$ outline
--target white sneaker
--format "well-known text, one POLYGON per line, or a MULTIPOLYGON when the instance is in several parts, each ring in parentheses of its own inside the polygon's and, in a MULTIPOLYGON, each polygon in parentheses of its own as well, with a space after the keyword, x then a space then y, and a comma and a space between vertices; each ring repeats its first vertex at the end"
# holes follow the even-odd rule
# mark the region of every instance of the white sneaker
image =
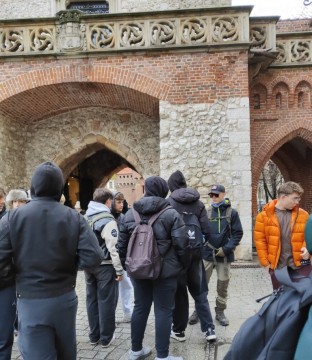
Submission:
POLYGON ((131 322, 132 313, 131 315, 131 313, 129 314, 124 314, 124 315, 121 322, 123 323, 127 323, 131 322))
POLYGON ((169 357, 164 358, 160 358, 156 357, 155 360, 183 360, 183 358, 181 357, 175 357, 171 355, 167 356, 169 357))
POLYGON ((147 357, 151 354, 151 348, 143 346, 142 349, 143 350, 138 351, 134 352, 136 351, 129 350, 129 360, 136 360, 143 359, 147 357))

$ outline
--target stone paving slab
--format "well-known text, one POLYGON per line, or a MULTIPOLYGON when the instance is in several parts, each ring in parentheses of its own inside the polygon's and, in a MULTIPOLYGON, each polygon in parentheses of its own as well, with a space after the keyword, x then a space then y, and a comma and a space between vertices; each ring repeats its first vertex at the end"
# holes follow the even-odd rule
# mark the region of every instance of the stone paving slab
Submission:
MULTIPOLYGON (((233 267, 230 281, 228 307, 226 314, 230 320, 230 324, 227 328, 216 324, 216 331, 219 341, 219 345, 217 351, 217 360, 223 359, 230 345, 232 339, 242 323, 249 317, 258 311, 261 306, 254 300, 272 292, 271 282, 269 276, 261 268, 237 267, 233 267)), ((85 286, 83 273, 79 271, 77 282, 77 292, 79 299, 77 318, 77 339, 78 349, 77 360, 99 359, 116 360, 124 360, 128 359, 128 351, 130 347, 130 323, 121 323, 122 316, 122 312, 120 304, 118 304, 116 318, 117 326, 115 335, 116 339, 112 345, 108 348, 104 349, 99 346, 90 346, 88 336, 88 325, 85 302, 85 286)), ((210 359, 206 350, 206 342, 198 324, 186 328, 186 341, 181 343, 172 339, 170 346, 170 354, 177 356, 183 356, 184 360, 205 360, 210 359)), ((154 330, 154 315, 152 309, 148 321, 144 343, 153 349, 152 355, 146 359, 150 360, 154 359, 156 355, 154 344, 155 331, 154 330)), ((209 301, 213 316, 215 316, 214 310, 216 289, 216 275, 214 272, 209 288, 209 301)), ((11 360, 18 360, 22 359, 15 342, 11 360)), ((190 303, 190 313, 194 310, 194 304, 191 298, 190 303)))

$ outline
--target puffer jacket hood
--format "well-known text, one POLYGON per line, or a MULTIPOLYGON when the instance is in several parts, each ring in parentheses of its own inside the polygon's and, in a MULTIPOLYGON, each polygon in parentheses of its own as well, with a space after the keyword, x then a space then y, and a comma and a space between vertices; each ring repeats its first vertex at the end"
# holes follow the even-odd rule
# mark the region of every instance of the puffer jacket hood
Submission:
POLYGON ((147 196, 149 197, 144 197, 142 198, 138 201, 133 204, 134 209, 140 214, 145 215, 150 215, 158 212, 171 204, 169 204, 168 200, 167 200, 161 197, 153 196, 147 196))
POLYGON ((169 189, 166 181, 162 178, 158 176, 151 176, 145 180, 145 197, 152 196, 154 196, 164 198, 168 195, 169 189))
POLYGON ((180 203, 192 203, 197 201, 200 197, 200 195, 196 189, 190 188, 181 188, 173 191, 170 196, 176 201, 180 203))
POLYGON ((171 192, 181 188, 186 188, 187 186, 185 178, 182 172, 178 170, 172 174, 169 178, 168 181, 168 185, 171 192))
POLYGON ((51 162, 46 162, 37 166, 33 174, 31 182, 31 195, 32 199, 35 198, 45 197, 55 199, 53 200, 59 201, 63 192, 64 180, 62 172, 60 168, 55 164, 51 162))

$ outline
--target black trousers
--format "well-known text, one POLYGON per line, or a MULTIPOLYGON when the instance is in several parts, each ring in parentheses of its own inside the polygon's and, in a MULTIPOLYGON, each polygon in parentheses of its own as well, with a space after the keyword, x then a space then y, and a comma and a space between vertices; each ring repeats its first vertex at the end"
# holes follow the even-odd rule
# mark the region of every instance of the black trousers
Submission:
POLYGON ((175 296, 175 307, 173 313, 173 331, 178 332, 185 331, 188 322, 189 312, 189 307, 188 290, 195 301, 195 307, 200 320, 201 328, 203 332, 207 331, 209 327, 214 328, 211 312, 207 297, 208 295, 208 287, 202 259, 201 249, 192 249, 191 260, 190 265, 186 271, 182 272, 178 279, 177 289, 175 296))

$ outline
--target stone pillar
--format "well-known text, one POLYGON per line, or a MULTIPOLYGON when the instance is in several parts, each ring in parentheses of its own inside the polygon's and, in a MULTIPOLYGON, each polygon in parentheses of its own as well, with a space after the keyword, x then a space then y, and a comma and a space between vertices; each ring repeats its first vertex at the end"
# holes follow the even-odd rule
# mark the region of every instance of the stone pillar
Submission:
POLYGON ((251 191, 250 129, 249 98, 231 98, 225 101, 217 101, 213 104, 193 104, 173 105, 167 102, 160 102, 160 175, 167 180, 172 172, 178 169, 184 173, 190 187, 194 187, 200 192, 202 201, 209 207, 208 189, 211 184, 220 183, 225 186, 227 195, 230 199, 233 205, 239 212, 244 231, 244 236, 236 252, 236 258, 250 260, 252 255, 251 191))

